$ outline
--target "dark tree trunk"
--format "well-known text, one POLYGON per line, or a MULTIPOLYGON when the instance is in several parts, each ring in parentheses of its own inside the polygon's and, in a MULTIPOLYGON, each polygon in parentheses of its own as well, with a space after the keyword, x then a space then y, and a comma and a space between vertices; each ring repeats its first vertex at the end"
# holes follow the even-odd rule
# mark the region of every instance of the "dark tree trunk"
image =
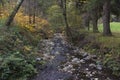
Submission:
POLYGON ((87 13, 84 13, 82 20, 83 18, 83 25, 86 29, 87 27, 89 31, 90 29, 90 18, 91 20, 90 16, 90 12, 85 12, 87 13))
POLYGON ((106 36, 111 36, 112 34, 110 28, 110 4, 111 0, 105 0, 103 7, 103 35, 106 36))
POLYGON ((119 22, 120 22, 120 16, 118 15, 116 15, 116 21, 119 22))
POLYGON ((91 14, 93 27, 93 31, 94 33, 99 32, 98 29, 98 16, 97 12, 98 14, 97 8, 95 9, 93 9, 91 14))
POLYGON ((88 29, 89 32, 90 28, 90 19, 89 19, 87 20, 86 21, 86 25, 88 29))
POLYGON ((36 17, 36 1, 34 0, 34 4, 33 8, 34 6, 33 13, 33 24, 35 24, 36 20, 35 15, 36 17))
POLYGON ((0 0, 0 5, 1 3, 3 8, 4 5, 4 1, 2 0, 0 0))
POLYGON ((64 0, 63 5, 64 5, 63 14, 66 26, 67 29, 69 29, 68 20, 67 22, 67 18, 66 5, 66 0, 64 0))
POLYGON ((9 29, 9 27, 11 24, 15 16, 18 11, 24 0, 18 0, 17 4, 14 9, 13 11, 8 18, 5 25, 7 26, 7 29, 9 29))
POLYGON ((30 3, 31 5, 31 0, 29 0, 29 12, 28 10, 29 14, 28 12, 29 16, 29 24, 33 23, 32 22, 32 17, 31 19, 32 14, 31 13, 31 7, 30 3))
POLYGON ((66 4, 66 0, 61 0, 61 7, 63 11, 63 14, 65 22, 66 28, 66 32, 67 36, 71 38, 71 41, 73 39, 72 35, 68 22, 67 15, 66 4))

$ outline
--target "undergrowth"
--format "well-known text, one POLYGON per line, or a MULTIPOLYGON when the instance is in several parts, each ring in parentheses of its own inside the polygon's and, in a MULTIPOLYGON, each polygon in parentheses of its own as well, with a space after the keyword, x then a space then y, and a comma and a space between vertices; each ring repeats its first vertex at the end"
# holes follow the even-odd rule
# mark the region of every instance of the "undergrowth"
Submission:
POLYGON ((89 34, 88 37, 87 35, 85 39, 88 40, 88 43, 84 45, 84 49, 90 53, 93 54, 97 55, 103 64, 105 66, 113 71, 112 73, 117 76, 120 76, 120 38, 119 33, 116 34, 115 32, 114 36, 109 37, 105 37, 103 36, 99 33, 95 34, 89 34))
POLYGON ((74 40, 74 43, 75 45, 81 47, 79 48, 83 48, 86 51, 91 54, 94 54, 98 56, 98 60, 100 60, 104 66, 112 70, 113 71, 112 73, 117 76, 120 76, 120 33, 113 33, 113 36, 109 37, 102 36, 102 34, 100 33, 93 33, 88 31, 84 32, 83 31, 79 31, 79 34, 77 33, 72 36, 74 36, 75 38, 76 34, 77 34, 77 36, 74 40))
POLYGON ((6 31, 2 28, 1 30, 0 28, 0 80, 26 80, 31 77, 35 74, 37 73, 37 67, 42 65, 44 63, 42 63, 43 61, 42 60, 38 61, 36 61, 36 58, 41 58, 40 53, 36 52, 38 51, 37 46, 37 45, 41 38, 41 36, 39 36, 34 33, 34 34, 29 31, 26 30, 22 28, 15 26, 17 27, 13 27, 9 30, 11 31, 6 31), (39 37, 36 37, 37 36, 39 37))

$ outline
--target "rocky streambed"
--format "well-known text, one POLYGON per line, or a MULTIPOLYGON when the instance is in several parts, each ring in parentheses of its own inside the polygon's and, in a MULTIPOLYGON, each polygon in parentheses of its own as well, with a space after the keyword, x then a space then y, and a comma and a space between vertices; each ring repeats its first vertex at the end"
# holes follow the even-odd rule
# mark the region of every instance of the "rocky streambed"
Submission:
POLYGON ((111 71, 103 67, 101 63, 98 61, 97 60, 97 56, 95 55, 90 55, 83 50, 76 47, 72 46, 68 43, 66 42, 65 38, 62 34, 58 33, 56 33, 52 39, 44 40, 41 41, 39 45, 40 50, 39 52, 43 54, 43 59, 47 61, 46 67, 41 71, 38 74, 33 80, 120 80, 120 78, 115 76, 111 74, 111 71))

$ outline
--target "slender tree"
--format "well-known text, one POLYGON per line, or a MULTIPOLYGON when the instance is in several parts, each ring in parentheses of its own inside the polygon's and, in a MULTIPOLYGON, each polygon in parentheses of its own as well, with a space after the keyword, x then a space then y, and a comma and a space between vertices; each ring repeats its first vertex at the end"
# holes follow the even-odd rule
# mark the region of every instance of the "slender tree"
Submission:
POLYGON ((0 0, 0 5, 1 3, 3 8, 4 5, 4 1, 2 0, 0 0))
POLYGON ((91 12, 92 23, 93 27, 93 31, 94 33, 99 32, 98 29, 98 10, 97 9, 99 8, 93 8, 91 12))
POLYGON ((86 11, 88 12, 83 13, 82 18, 83 21, 82 22, 84 27, 88 29, 89 32, 90 28, 90 23, 91 17, 90 16, 90 12, 86 11))
POLYGON ((68 23, 67 14, 67 7, 66 3, 67 5, 66 0, 61 0, 60 2, 60 6, 63 11, 63 14, 66 27, 66 31, 67 37, 68 35, 71 39, 72 40, 73 39, 71 31, 68 23))
POLYGON ((6 25, 8 30, 9 28, 9 27, 11 24, 15 16, 18 11, 24 0, 18 0, 17 4, 12 12, 8 18, 5 24, 5 27, 6 25))
POLYGON ((98 0, 88 0, 88 3, 86 5, 86 10, 89 12, 92 23, 93 27, 93 31, 94 33, 99 32, 98 27, 98 20, 100 16, 100 14, 102 11, 102 3, 101 5, 102 1, 98 0))
POLYGON ((29 16, 29 24, 33 23, 32 22, 32 20, 31 15, 32 17, 31 12, 31 0, 29 0, 28 4, 29 4, 28 8, 29 6, 28 10, 29 14, 28 12, 29 16))
POLYGON ((33 12, 33 24, 35 24, 36 20, 35 15, 36 17, 36 0, 34 0, 33 5, 34 3, 33 9, 34 7, 33 12))

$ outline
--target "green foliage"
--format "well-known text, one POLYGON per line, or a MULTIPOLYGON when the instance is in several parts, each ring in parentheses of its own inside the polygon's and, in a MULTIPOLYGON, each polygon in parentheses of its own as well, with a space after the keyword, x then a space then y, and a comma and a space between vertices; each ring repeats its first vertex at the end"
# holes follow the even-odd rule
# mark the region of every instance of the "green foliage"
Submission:
POLYGON ((52 6, 48 8, 47 12, 48 14, 48 18, 51 23, 51 27, 56 30, 64 25, 63 17, 62 12, 62 11, 58 5, 52 5, 52 6))
POLYGON ((0 79, 5 80, 28 80, 26 79, 36 73, 36 70, 34 66, 35 66, 35 60, 31 59, 32 58, 27 58, 27 60, 25 56, 18 52, 14 52, 16 53, 10 53, 7 55, 3 55, 5 56, 0 57, 0 79))
POLYGON ((103 5, 103 0, 89 0, 87 6, 86 4, 87 10, 90 10, 94 8, 99 6, 99 7, 103 5))
POLYGON ((120 63, 117 58, 113 57, 111 54, 106 54, 103 61, 105 62, 103 62, 104 64, 105 65, 112 70, 114 75, 120 76, 120 63))
POLYGON ((120 2, 119 0, 112 0, 111 5, 111 12, 115 15, 120 16, 120 4, 119 6, 120 2))
POLYGON ((82 19, 80 15, 77 15, 76 11, 70 11, 72 12, 68 14, 68 19, 69 25, 76 28, 77 27, 78 28, 82 27, 81 24, 82 26, 81 22, 82 24, 82 19))
POLYGON ((74 5, 74 2, 70 1, 68 1, 67 6, 67 16, 69 25, 76 28, 77 26, 77 28, 80 27, 81 27, 82 17, 81 16, 81 12, 78 8, 77 10, 75 3, 74 5))
POLYGON ((36 38, 37 37, 33 38, 33 35, 23 29, 19 28, 18 29, 16 25, 15 29, 13 26, 10 31, 6 31, 6 33, 4 29, 1 29, 2 33, 0 31, 0 80, 2 79, 3 80, 27 80, 28 76, 29 78, 36 73, 36 65, 38 64, 40 67, 42 63, 43 64, 41 61, 36 62, 36 57, 40 56, 37 53, 37 49, 36 45, 38 40, 35 40, 36 38))
POLYGON ((84 39, 86 36, 86 31, 85 31, 79 27, 74 26, 76 27, 71 27, 72 39, 73 39, 72 42, 74 45, 78 45, 79 46, 78 42, 79 44, 83 39, 84 41, 84 39))
MULTIPOLYGON (((12 30, 8 32, 6 32, 0 33, 0 52, 3 53, 7 53, 17 51, 19 51, 23 53, 28 53, 33 52, 33 51, 35 47, 36 45, 37 47, 37 44, 41 38, 40 35, 38 37, 34 37, 38 35, 33 34, 28 31, 27 31, 24 29, 18 27, 14 27, 10 29, 12 30)), ((5 31, 1 29, 0 31, 5 31)))
POLYGON ((37 0, 41 9, 44 13, 44 15, 46 15, 48 8, 53 5, 56 1, 54 0, 48 1, 50 0, 37 0))
POLYGON ((0 19, 0 28, 3 27, 6 19, 0 19))

